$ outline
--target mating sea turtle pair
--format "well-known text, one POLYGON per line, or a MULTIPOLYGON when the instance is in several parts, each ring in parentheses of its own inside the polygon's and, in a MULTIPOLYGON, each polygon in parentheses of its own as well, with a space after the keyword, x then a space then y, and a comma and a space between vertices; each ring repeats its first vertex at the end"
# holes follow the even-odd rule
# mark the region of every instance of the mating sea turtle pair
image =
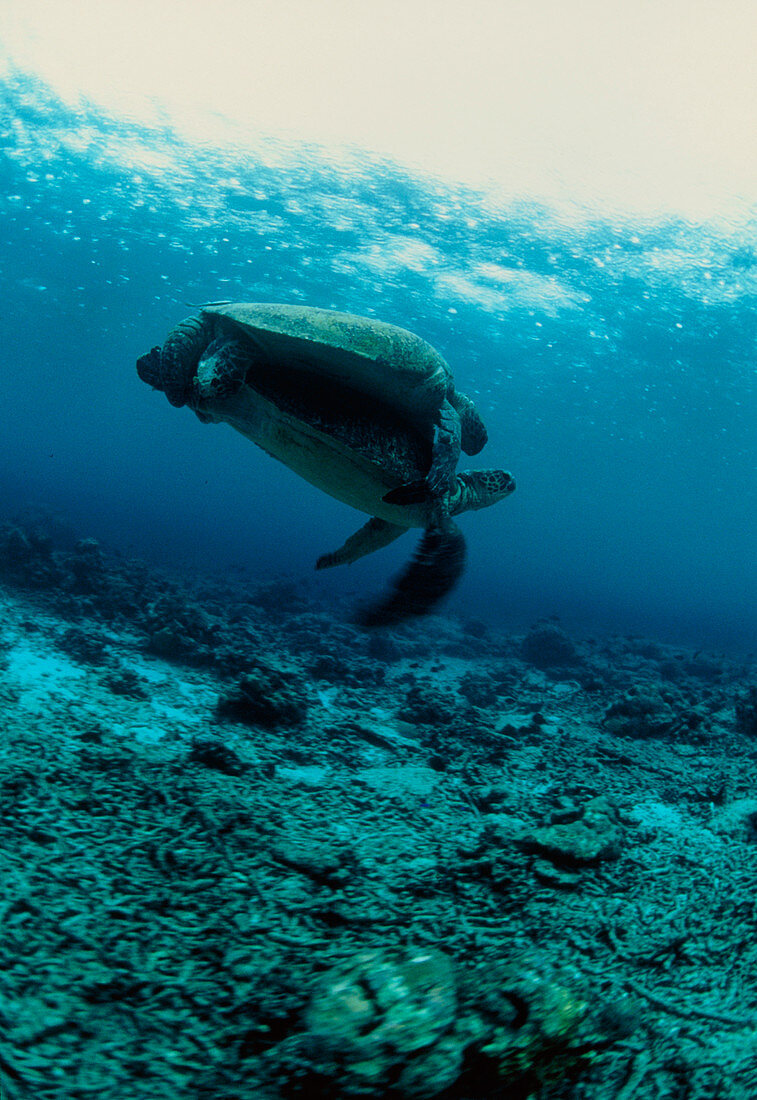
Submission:
POLYGON ((312 307, 243 303, 212 303, 177 326, 163 344, 138 360, 139 378, 164 392, 173 406, 189 405, 202 421, 225 421, 321 490, 373 517, 338 550, 318 558, 317 569, 349 563, 390 543, 411 526, 426 531, 415 557, 384 600, 361 616, 364 625, 391 623, 429 610, 458 580, 464 565, 464 540, 451 516, 488 506, 510 494, 515 486, 510 474, 499 469, 454 473, 461 449, 475 455, 486 443, 487 433, 472 401, 455 389, 449 366, 434 348, 416 335, 384 322, 312 307))

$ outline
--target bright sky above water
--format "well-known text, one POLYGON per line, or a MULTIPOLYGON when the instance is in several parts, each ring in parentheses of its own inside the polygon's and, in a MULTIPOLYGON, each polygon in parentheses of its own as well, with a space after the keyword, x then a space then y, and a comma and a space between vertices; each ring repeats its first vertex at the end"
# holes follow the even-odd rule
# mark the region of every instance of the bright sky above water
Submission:
POLYGON ((45 79, 69 102, 81 95, 111 110, 150 122, 166 118, 186 135, 201 140, 247 142, 251 132, 337 147, 353 145, 450 179, 491 186, 504 195, 527 195, 640 212, 675 211, 689 217, 738 216, 757 200, 757 6, 753 0, 587 0, 312 0, 23 0, 0 0, 0 57, 45 79))

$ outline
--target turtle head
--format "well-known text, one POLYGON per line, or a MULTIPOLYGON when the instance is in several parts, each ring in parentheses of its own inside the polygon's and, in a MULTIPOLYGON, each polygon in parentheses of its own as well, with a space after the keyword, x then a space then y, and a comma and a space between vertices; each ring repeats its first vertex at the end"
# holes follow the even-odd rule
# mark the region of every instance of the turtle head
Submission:
POLYGON ((192 392, 192 385, 201 356, 213 338, 213 321, 201 314, 184 320, 172 330, 162 347, 156 347, 137 361, 137 371, 141 380, 165 393, 170 403, 178 408, 186 404, 192 392))
POLYGON ((210 316, 202 313, 183 321, 172 330, 162 347, 156 347, 137 361, 137 370, 140 378, 148 384, 164 392, 171 404, 177 407, 187 405, 195 411, 201 420, 208 420, 202 405, 215 400, 233 396, 243 385, 250 362, 250 348, 234 338, 234 331, 227 332, 222 323, 210 316))
POLYGON ((510 495, 515 489, 515 480, 509 472, 499 469, 484 469, 461 472, 457 474, 457 491, 453 490, 451 502, 451 513, 456 515, 462 512, 484 508, 496 503, 510 495))

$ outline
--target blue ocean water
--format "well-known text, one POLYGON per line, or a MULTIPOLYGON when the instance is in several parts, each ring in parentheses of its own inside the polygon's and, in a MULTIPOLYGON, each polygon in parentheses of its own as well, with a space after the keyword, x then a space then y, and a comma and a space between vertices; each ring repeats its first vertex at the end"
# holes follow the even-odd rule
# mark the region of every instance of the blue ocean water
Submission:
POLYGON ((757 461, 755 457, 757 312, 757 222, 697 224, 670 217, 652 220, 532 202, 497 202, 491 195, 418 175, 365 153, 337 158, 320 147, 262 143, 253 147, 188 143, 169 127, 136 125, 87 106, 71 109, 35 78, 19 73, 0 87, 2 251, 3 445, 0 451, 0 519, 39 509, 66 527, 132 554, 198 569, 236 569, 252 578, 306 576, 323 595, 379 590, 411 553, 413 534, 344 572, 313 575, 315 557, 340 545, 363 518, 308 486, 225 427, 205 425, 138 381, 134 362, 201 302, 223 298, 310 304, 378 317, 419 332, 448 358, 460 388, 474 396, 489 427, 489 447, 469 464, 512 469, 519 487, 509 501, 461 520, 469 545, 468 571, 447 607, 510 629, 555 614, 574 632, 637 632, 707 648, 751 649, 757 642, 757 461))

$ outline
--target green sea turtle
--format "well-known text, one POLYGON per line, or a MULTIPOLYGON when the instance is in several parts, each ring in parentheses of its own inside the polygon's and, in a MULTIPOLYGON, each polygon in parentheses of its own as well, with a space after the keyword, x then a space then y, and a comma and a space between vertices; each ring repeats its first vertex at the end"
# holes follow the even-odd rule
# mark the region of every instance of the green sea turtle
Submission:
POLYGON ((172 404, 185 404, 201 359, 212 346, 218 359, 213 381, 221 392, 229 393, 242 382, 251 358, 264 361, 271 366, 297 367, 326 381, 350 387, 390 408, 431 440, 432 455, 427 477, 430 493, 440 496, 452 486, 461 448, 468 456, 478 454, 488 440, 485 427, 471 399, 456 390, 449 364, 429 343, 409 331, 381 321, 325 309, 297 305, 222 302, 203 305, 199 314, 185 319, 169 335, 162 348, 162 371, 167 384, 163 387, 172 404))
POLYGON ((427 476, 432 462, 433 442, 422 420, 420 428, 390 405, 347 383, 338 372, 324 371, 298 358, 269 357, 246 344, 231 342, 226 334, 205 344, 197 359, 185 326, 180 340, 173 331, 163 348, 157 347, 137 362, 139 378, 164 392, 173 405, 187 404, 203 422, 226 422, 324 492, 368 514, 371 518, 337 550, 318 558, 317 569, 347 564, 388 544, 412 526, 425 529, 418 551, 385 598, 360 614, 363 625, 389 624, 428 611, 457 581, 464 567, 465 543, 453 516, 488 506, 509 495, 515 488, 513 477, 504 470, 467 471, 455 475, 441 494, 430 491, 427 476))

